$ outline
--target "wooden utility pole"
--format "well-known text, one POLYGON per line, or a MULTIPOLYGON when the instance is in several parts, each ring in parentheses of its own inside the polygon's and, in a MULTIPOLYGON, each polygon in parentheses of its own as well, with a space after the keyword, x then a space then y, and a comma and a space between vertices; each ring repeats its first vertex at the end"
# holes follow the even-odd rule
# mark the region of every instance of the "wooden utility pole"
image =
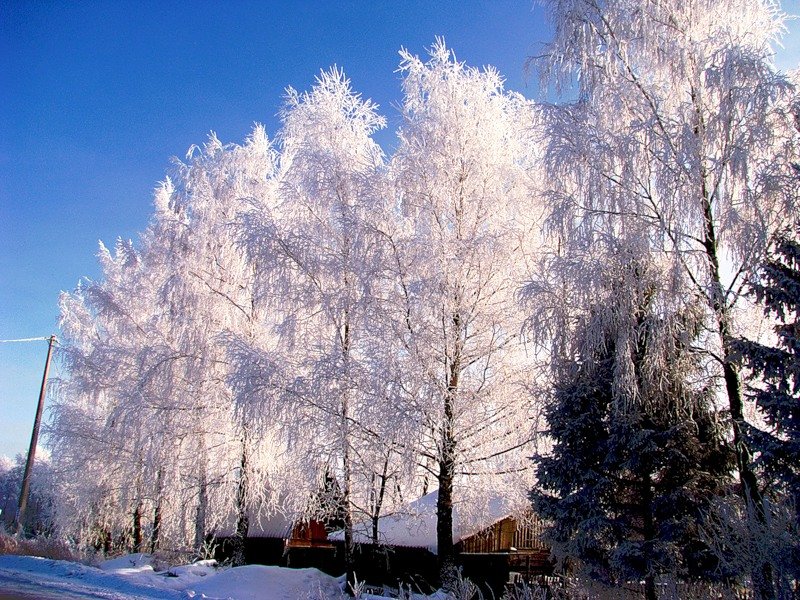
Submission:
POLYGON ((35 453, 37 445, 46 392, 46 388, 53 346, 56 340, 56 335, 51 335, 48 339, 49 343, 42 381, 40 391, 34 425, 22 483, 17 512, 14 524, 14 529, 18 534, 22 531, 24 519, 24 515, 27 505, 30 487, 30 480, 35 457, 35 453))

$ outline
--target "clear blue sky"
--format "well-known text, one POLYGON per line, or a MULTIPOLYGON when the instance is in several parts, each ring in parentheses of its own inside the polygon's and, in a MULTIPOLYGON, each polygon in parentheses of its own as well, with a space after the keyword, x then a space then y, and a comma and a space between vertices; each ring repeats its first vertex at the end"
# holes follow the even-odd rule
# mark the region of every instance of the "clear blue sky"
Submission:
MULTIPOLYGON (((343 68, 359 92, 380 104, 391 125, 378 140, 390 151, 400 95, 397 52, 401 45, 420 55, 440 34, 461 59, 473 65, 495 65, 507 79, 507 87, 536 98, 538 87, 524 77, 525 58, 537 53, 548 34, 542 9, 528 0, 416 0, 208 2, 118 1, 73 2, 4 0, 0 5, 0 339, 48 335, 57 332, 57 300, 60 290, 72 290, 82 276, 98 277, 96 254, 98 239, 111 245, 117 237, 132 238, 145 227, 151 210, 151 191, 168 169, 171 155, 182 157, 191 144, 202 143, 211 129, 225 142, 241 142, 256 121, 266 124, 269 135, 275 134, 284 87, 307 89, 320 69, 336 64, 343 68)), ((47 342, 24 344, 0 344, 0 454, 11 456, 27 449, 47 342)), ((782 68, 796 67, 800 46, 792 33, 779 62, 782 68)), ((800 13, 800 0, 784 4, 787 12, 800 13)))

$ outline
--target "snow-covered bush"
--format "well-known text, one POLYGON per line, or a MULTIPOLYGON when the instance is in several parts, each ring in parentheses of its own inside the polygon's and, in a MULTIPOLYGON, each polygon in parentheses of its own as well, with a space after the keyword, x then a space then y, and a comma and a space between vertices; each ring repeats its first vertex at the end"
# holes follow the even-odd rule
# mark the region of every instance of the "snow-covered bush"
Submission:
MULTIPOLYGON (((34 464, 31 476, 31 486, 23 524, 24 531, 35 536, 52 533, 54 522, 54 512, 55 490, 53 484, 53 474, 49 458, 40 455, 34 464)), ((20 453, 13 462, 6 457, 0 457, 0 524, 8 530, 12 528, 17 510, 25 467, 26 456, 20 453)))
POLYGON ((85 558, 75 551, 69 543, 56 537, 46 536, 39 536, 27 539, 19 536, 9 534, 4 528, 0 526, 0 555, 18 555, 39 557, 57 560, 76 561, 85 558))

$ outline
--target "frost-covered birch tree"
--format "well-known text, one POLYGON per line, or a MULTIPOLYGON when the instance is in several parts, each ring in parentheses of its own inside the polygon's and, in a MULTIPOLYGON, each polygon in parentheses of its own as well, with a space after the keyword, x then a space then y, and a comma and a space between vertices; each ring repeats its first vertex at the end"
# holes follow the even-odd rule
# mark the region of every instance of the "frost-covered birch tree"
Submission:
MULTIPOLYGON (((728 413, 743 497, 755 523, 766 519, 760 490, 751 466, 750 450, 743 435, 745 414, 739 371, 730 351, 745 277, 763 254, 770 232, 798 207, 789 162, 795 143, 788 102, 794 88, 773 66, 771 45, 782 31, 783 15, 772 1, 649 1, 556 0, 548 2, 556 32, 540 63, 545 77, 577 77, 578 102, 549 110, 551 200, 558 205, 553 218, 564 235, 567 256, 592 244, 597 223, 609 216, 622 217, 624 230, 637 229, 649 248, 672 263, 672 294, 706 306, 706 352, 715 365, 728 413)), ((768 563, 753 566, 752 578, 759 597, 774 597, 768 563)))
MULTIPOLYGON (((272 385, 262 371, 260 378, 246 375, 250 365, 258 363, 257 354, 243 359, 244 392, 253 384, 260 390, 260 407, 282 407, 281 425, 291 440, 293 459, 305 465, 305 481, 321 486, 327 473, 336 478, 340 488, 345 532, 345 561, 349 575, 353 565, 353 513, 362 502, 355 480, 360 441, 377 433, 368 423, 383 398, 366 355, 372 293, 380 247, 369 225, 372 211, 382 211, 381 198, 374 193, 384 160, 382 151, 370 136, 385 125, 376 105, 355 93, 342 72, 335 68, 320 75, 311 90, 303 94, 289 88, 282 116, 278 202, 255 201, 242 220, 243 244, 258 267, 257 280, 260 302, 279 317, 276 328, 281 340, 281 365, 276 366, 272 385)), ((300 479, 295 494, 305 490, 300 479)))
MULTIPOLYGON (((231 338, 252 342, 269 334, 269 328, 255 302, 254 278, 256 267, 238 247, 233 226, 244 205, 255 197, 269 197, 274 188, 275 154, 262 126, 256 126, 244 145, 224 145, 212 134, 204 147, 190 150, 189 161, 176 169, 174 187, 166 197, 162 212, 171 216, 174 230, 171 258, 173 276, 164 288, 164 302, 174 302, 177 310, 191 307, 188 313, 175 312, 173 319, 180 343, 194 360, 187 375, 195 405, 193 416, 197 433, 193 440, 197 457, 191 466, 198 481, 198 535, 206 508, 210 481, 228 492, 227 506, 234 518, 234 561, 244 562, 243 541, 247 536, 250 518, 272 509, 276 500, 277 478, 280 453, 273 445, 275 441, 268 429, 256 429, 246 414, 236 410, 234 391, 230 379, 232 367, 228 359, 231 338), (209 448, 228 448, 226 453, 209 456, 209 448)), ((225 523, 217 515, 216 526, 225 523)))
POLYGON ((101 531, 125 533, 134 549, 142 548, 142 513, 145 501, 151 499, 153 482, 148 459, 161 453, 163 444, 172 443, 172 437, 154 421, 150 393, 164 380, 154 377, 146 356, 151 355, 158 333, 149 309, 155 297, 154 272, 144 269, 141 254, 128 242, 118 241, 113 256, 102 244, 99 255, 104 277, 100 282, 85 281, 73 294, 62 294, 62 357, 71 375, 59 388, 51 441, 54 459, 64 490, 59 500, 61 509, 74 521, 89 520, 84 524, 91 528, 99 525, 101 531), (143 435, 143 429, 151 429, 150 435, 143 435))
POLYGON ((464 513, 481 508, 491 495, 503 494, 511 504, 522 499, 530 480, 529 445, 533 437, 530 396, 522 392, 526 367, 520 334, 523 314, 514 298, 525 253, 533 248, 535 225, 540 209, 532 195, 529 144, 533 123, 533 107, 520 96, 504 91, 501 76, 492 69, 479 70, 460 63, 442 41, 436 42, 426 63, 406 51, 401 52, 404 96, 399 146, 391 161, 391 174, 405 220, 405 233, 393 242, 397 296, 393 321, 399 345, 397 351, 404 364, 405 386, 402 410, 413 416, 421 441, 421 463, 438 484, 437 519, 437 546, 443 582, 451 583, 454 569, 453 508, 457 503, 464 513))
MULTIPOLYGON (((262 128, 257 127, 245 145, 225 147, 212 135, 208 144, 175 169, 174 176, 156 190, 154 215, 137 252, 131 243, 118 243, 114 256, 101 247, 102 281, 85 283, 62 299, 63 352, 69 372, 57 407, 53 439, 56 459, 75 468, 91 448, 102 476, 86 480, 102 506, 132 505, 132 547, 142 547, 142 501, 150 507, 150 548, 155 549, 164 530, 173 542, 201 546, 205 538, 234 518, 241 539, 246 535, 248 517, 271 508, 280 453, 275 451, 269 431, 247 436, 248 423, 236 412, 229 380, 228 337, 234 334, 253 340, 260 332, 261 324, 253 302, 253 269, 237 246, 231 226, 242 202, 269 186, 274 156, 262 128), (115 473, 114 484, 96 486, 115 473)), ((84 489, 76 493, 74 506, 92 507, 84 489)))

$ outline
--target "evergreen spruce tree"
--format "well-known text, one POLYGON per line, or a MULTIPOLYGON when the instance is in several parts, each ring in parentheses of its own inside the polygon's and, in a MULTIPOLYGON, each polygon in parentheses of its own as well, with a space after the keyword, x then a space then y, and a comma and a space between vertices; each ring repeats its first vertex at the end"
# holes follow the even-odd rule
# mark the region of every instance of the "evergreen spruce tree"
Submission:
POLYGON ((758 452, 755 465, 767 490, 774 499, 785 501, 794 512, 795 536, 793 547, 782 562, 789 565, 795 579, 800 579, 800 545, 795 532, 800 531, 800 220, 776 235, 774 248, 759 270, 757 279, 751 283, 751 290, 756 300, 763 305, 765 314, 775 320, 775 344, 768 345, 744 339, 738 341, 737 346, 744 364, 750 369, 751 381, 748 387, 749 395, 759 408, 768 428, 764 430, 751 426, 748 431, 753 449, 758 452))
POLYGON ((721 426, 715 421, 710 391, 689 383, 700 367, 687 342, 697 336, 690 318, 673 317, 672 323, 654 314, 649 297, 644 297, 631 317, 635 339, 629 358, 619 354, 619 307, 611 309, 615 316, 609 320, 604 306, 593 311, 576 333, 574 358, 563 361, 557 369, 554 399, 545 410, 553 446, 550 454, 538 457, 538 488, 531 493, 535 511, 551 523, 548 535, 557 555, 570 561, 576 559, 589 577, 614 586, 627 580, 645 580, 647 600, 656 599, 656 578, 667 573, 685 578, 712 578, 719 565, 709 549, 699 540, 698 525, 710 501, 729 481, 732 457, 724 443, 721 426), (630 359, 633 366, 635 394, 620 394, 618 383, 623 361, 630 359))

